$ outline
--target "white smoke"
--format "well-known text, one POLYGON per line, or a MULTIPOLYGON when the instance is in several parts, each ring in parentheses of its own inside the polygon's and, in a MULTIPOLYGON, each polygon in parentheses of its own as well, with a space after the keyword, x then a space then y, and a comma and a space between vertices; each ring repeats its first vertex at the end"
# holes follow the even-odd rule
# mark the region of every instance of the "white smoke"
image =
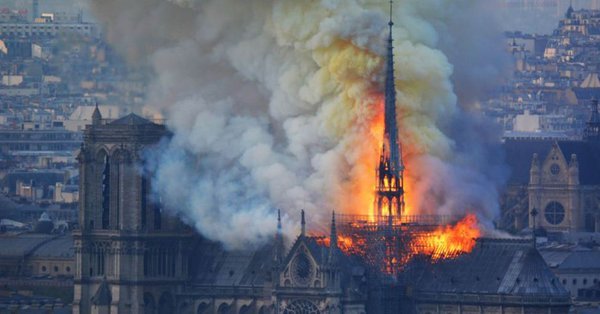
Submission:
MULTIPOLYGON (((368 145, 382 134, 372 134, 370 127, 381 110, 381 97, 387 23, 387 1, 339 0, 300 1, 296 0, 148 0, 94 0, 93 6, 99 18, 106 22, 108 38, 133 62, 148 61, 155 73, 150 89, 149 104, 164 114, 174 136, 151 154, 156 173, 157 190, 168 207, 210 239, 220 241, 232 249, 260 244, 275 233, 276 207, 284 211, 284 228, 292 238, 297 234, 300 209, 306 209, 309 229, 324 230, 333 209, 347 211, 357 204, 357 180, 374 176, 374 169, 367 169, 360 161, 366 157, 376 159, 379 147, 368 145)), ((458 17, 482 14, 475 0, 405 0, 397 2, 394 14, 395 54, 401 139, 409 166, 420 171, 409 171, 413 206, 427 212, 452 213, 474 210, 489 221, 497 214, 497 187, 502 181, 502 169, 488 159, 491 145, 485 144, 492 136, 473 136, 473 130, 488 127, 459 108, 457 94, 467 103, 475 97, 481 72, 464 61, 471 58, 477 67, 495 75, 498 71, 496 54, 481 58, 473 51, 460 52, 462 46, 488 53, 494 48, 474 47, 473 42, 490 43, 490 39, 478 37, 478 32, 490 28, 489 21, 481 18, 460 22, 458 17), (459 43, 460 36, 466 36, 472 44, 459 43), (465 67, 455 69, 450 61, 465 67)))

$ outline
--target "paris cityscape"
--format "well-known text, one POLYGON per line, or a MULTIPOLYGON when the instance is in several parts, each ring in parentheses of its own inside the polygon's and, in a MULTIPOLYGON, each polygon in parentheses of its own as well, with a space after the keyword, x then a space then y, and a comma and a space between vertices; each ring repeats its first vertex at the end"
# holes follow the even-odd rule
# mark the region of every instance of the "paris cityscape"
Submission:
POLYGON ((600 314, 600 0, 80 0, 0 0, 0 313, 32 313, 114 314, 118 313, 277 314, 465 313, 526 314, 549 313, 600 314))

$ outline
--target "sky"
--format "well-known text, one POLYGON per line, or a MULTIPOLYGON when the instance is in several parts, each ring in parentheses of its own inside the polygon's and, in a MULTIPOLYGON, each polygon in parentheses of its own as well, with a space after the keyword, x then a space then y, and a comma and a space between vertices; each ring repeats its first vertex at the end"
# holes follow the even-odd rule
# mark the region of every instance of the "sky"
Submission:
MULTIPOLYGON (((519 30, 525 32, 542 34, 551 32, 564 13, 569 4, 569 0, 476 0, 488 2, 490 9, 497 12, 499 20, 503 22, 502 26, 504 30, 511 31, 519 30)), ((75 12, 82 10, 87 20, 92 18, 87 9, 89 0, 40 0, 40 11, 64 11, 75 12)), ((31 6, 31 0, 0 0, 0 8, 29 9, 31 6)), ((574 9, 583 8, 598 8, 600 5, 600 0, 573 0, 574 9)))

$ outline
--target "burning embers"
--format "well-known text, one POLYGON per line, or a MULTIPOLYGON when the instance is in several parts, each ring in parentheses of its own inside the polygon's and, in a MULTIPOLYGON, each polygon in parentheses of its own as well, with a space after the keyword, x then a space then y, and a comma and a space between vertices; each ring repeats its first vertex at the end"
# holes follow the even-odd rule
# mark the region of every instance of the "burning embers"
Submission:
MULTIPOLYGON (((431 217, 424 216, 421 221, 417 216, 411 218, 409 223, 382 219, 377 222, 358 219, 353 219, 357 216, 342 216, 336 220, 340 221, 337 228, 341 232, 338 236, 338 247, 344 254, 358 256, 373 267, 381 270, 386 273, 393 274, 398 273, 412 260, 418 256, 424 257, 434 263, 444 259, 454 258, 472 251, 476 243, 476 239, 481 236, 476 216, 472 214, 468 214, 456 223, 443 225, 444 219, 435 220, 431 217)), ((316 237, 318 244, 330 246, 330 239, 326 237, 316 237)))

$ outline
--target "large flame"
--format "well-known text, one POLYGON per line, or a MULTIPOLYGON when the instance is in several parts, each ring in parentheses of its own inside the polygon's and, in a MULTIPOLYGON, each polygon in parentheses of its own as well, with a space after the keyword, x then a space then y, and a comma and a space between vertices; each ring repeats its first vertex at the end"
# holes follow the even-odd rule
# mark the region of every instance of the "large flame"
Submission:
MULTIPOLYGON (((349 232, 338 235, 338 248, 345 254, 363 257, 366 262, 379 268, 386 273, 395 273, 402 270, 411 260, 418 256, 424 256, 434 263, 446 259, 451 259, 471 252, 475 246, 477 238, 481 236, 477 218, 474 214, 468 214, 464 218, 452 225, 440 226, 432 230, 413 228, 413 226, 392 226, 395 234, 390 236, 383 232, 364 232, 370 225, 352 224, 349 232)), ((318 244, 330 247, 330 238, 323 236, 315 236, 318 244)))
POLYGON ((435 261, 442 259, 455 257, 462 254, 471 252, 475 245, 475 240, 481 236, 477 223, 477 217, 473 214, 469 214, 454 225, 450 226, 443 226, 429 233, 426 233, 421 236, 414 239, 414 244, 410 246, 414 255, 425 254, 435 261))

